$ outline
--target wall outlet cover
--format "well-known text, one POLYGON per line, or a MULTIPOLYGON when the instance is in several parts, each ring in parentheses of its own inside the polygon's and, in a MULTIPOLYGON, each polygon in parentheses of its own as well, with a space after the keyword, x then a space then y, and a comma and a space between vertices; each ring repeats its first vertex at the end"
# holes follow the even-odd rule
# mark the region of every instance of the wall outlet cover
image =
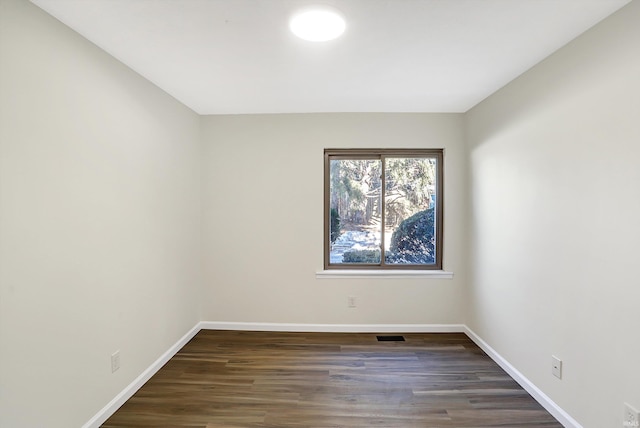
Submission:
POLYGON ((111 355, 111 368, 113 374, 116 371, 120 368, 120 351, 118 350, 111 355))
POLYGON ((562 361, 558 357, 552 356, 552 374, 561 380, 562 376, 562 361))
POLYGON ((640 412, 627 403, 624 403, 624 413, 623 426, 626 428, 636 428, 640 427, 640 412))

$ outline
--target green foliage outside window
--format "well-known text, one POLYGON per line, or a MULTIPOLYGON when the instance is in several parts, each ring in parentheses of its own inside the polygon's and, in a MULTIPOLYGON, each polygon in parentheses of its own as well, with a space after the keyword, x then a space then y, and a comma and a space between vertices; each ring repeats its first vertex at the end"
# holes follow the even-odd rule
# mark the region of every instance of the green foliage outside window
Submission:
POLYGON ((326 149, 325 154, 325 207, 330 219, 325 218, 329 226, 325 262, 328 268, 350 264, 377 265, 382 268, 398 268, 416 266, 429 269, 440 269, 442 265, 442 209, 440 196, 442 191, 442 149, 326 149))
POLYGON ((434 262, 435 250, 434 221, 434 209, 432 208, 417 213, 402 222, 392 235, 390 249, 389 262, 394 263, 404 263, 429 264, 434 262))
POLYGON ((340 234, 340 223, 341 225, 340 217, 338 212, 335 208, 331 208, 330 213, 330 235, 331 243, 334 243, 340 234))

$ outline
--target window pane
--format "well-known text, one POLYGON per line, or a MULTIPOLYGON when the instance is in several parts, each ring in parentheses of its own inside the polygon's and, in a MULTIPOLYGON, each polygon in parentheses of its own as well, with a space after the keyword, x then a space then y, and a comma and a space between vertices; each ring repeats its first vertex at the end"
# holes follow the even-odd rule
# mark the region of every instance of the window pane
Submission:
POLYGON ((380 263, 382 197, 381 192, 381 174, 382 162, 378 159, 331 159, 329 163, 330 171, 329 196, 330 204, 330 264, 352 263, 357 264, 376 264, 380 263))
POLYGON ((435 208, 436 186, 436 158, 385 158, 385 263, 390 264, 435 264, 436 234, 435 208))

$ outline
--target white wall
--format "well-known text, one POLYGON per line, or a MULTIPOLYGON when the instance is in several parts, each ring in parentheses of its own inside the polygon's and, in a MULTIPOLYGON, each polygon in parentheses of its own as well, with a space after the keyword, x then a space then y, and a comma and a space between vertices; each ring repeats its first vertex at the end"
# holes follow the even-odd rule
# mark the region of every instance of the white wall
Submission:
POLYGON ((205 293, 203 317, 206 321, 344 324, 459 324, 462 320, 464 272, 464 149, 462 116, 453 114, 310 114, 306 115, 203 116, 205 191, 205 293), (455 279, 316 279, 315 273, 323 269, 323 149, 348 147, 445 147, 445 230, 444 268, 455 273, 455 279), (347 296, 357 297, 358 308, 347 308, 347 296))
POLYGON ((198 116, 27 1, 0 0, 0 426, 10 428, 65 428, 81 426, 201 319, 196 304, 201 280, 199 132, 198 116), (120 349, 122 369, 111 375, 110 353, 120 349))
POLYGON ((622 401, 640 407, 640 285, 637 268, 640 254, 640 51, 640 3, 636 0, 470 111, 466 117, 469 146, 470 237, 471 241, 469 308, 468 325, 584 427, 622 427, 622 401), (561 381, 551 375, 551 354, 564 360, 564 375, 561 381))

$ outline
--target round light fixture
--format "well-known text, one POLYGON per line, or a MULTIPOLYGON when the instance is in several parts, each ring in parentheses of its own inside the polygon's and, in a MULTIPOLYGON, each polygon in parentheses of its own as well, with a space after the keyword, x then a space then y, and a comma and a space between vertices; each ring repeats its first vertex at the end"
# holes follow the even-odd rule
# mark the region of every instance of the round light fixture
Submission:
POLYGON ((293 16, 289 24, 290 30, 297 36, 307 41, 320 42, 328 41, 336 38, 343 34, 346 28, 346 24, 344 18, 336 11, 327 7, 315 7, 302 10, 293 16))

